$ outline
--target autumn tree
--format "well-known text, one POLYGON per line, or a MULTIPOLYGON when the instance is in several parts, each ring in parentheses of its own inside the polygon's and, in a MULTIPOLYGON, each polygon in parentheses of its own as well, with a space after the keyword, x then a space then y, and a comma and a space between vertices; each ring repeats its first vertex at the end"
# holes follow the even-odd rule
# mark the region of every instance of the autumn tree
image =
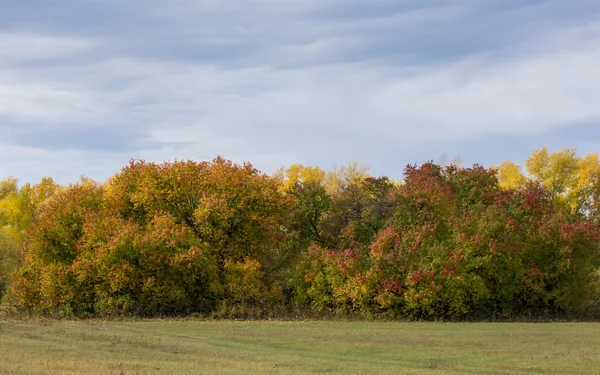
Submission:
POLYGON ((10 278, 12 274, 17 267, 18 263, 19 251, 20 249, 16 241, 7 234, 4 230, 0 230, 0 302, 10 285, 10 278))
POLYGON ((84 177, 79 183, 60 188, 48 178, 38 185, 19 185, 13 178, 0 182, 0 293, 12 282, 12 295, 17 307, 33 312, 71 316, 133 315, 152 316, 207 313, 229 314, 290 304, 320 311, 326 310, 419 319, 501 318, 580 311, 587 302, 599 297, 600 233, 598 222, 600 195, 600 162, 596 153, 580 157, 570 148, 554 153, 542 148, 528 159, 526 176, 515 163, 505 162, 499 168, 465 167, 454 164, 443 166, 430 162, 405 167, 403 183, 368 175, 368 168, 355 162, 326 173, 319 168, 296 165, 268 177, 247 163, 240 165, 219 157, 209 162, 182 161, 155 163, 134 160, 102 185, 84 177))
POLYGON ((275 173, 274 177, 281 180, 281 188, 285 191, 292 189, 296 184, 310 184, 321 185, 325 179, 326 173, 321 168, 317 167, 305 166, 301 164, 295 164, 290 167, 283 169, 281 169, 275 173))
POLYGON ((279 246, 285 237, 282 227, 282 221, 289 204, 279 189, 279 182, 259 172, 249 164, 237 165, 220 157, 210 162, 181 161, 161 164, 133 161, 104 185, 82 182, 59 192, 52 197, 28 230, 24 263, 15 281, 14 292, 21 307, 68 314, 126 314, 149 315, 212 311, 221 300, 237 299, 244 294, 243 284, 233 285, 232 280, 243 283, 250 279, 259 281, 258 290, 264 293, 262 301, 276 299, 281 292, 274 270, 284 266, 285 248, 279 246))
POLYGON ((566 203, 564 199, 568 196, 576 182, 579 166, 578 159, 575 149, 564 148, 560 151, 550 153, 546 147, 536 151, 526 160, 526 167, 533 180, 540 183, 548 189, 551 198, 555 200, 559 203, 566 203))
POLYGON ((0 299, 5 290, 9 287, 10 276, 19 265, 24 234, 46 202, 60 187, 50 178, 43 178, 40 183, 34 185, 27 183, 20 187, 16 178, 10 177, 0 181, 0 299))
POLYGON ((382 312, 397 316, 418 318, 506 317, 524 314, 576 311, 598 293, 595 271, 600 263, 598 245, 600 230, 584 218, 568 211, 555 209, 552 194, 541 184, 527 183, 517 189, 501 190, 495 171, 476 165, 471 168, 442 167, 433 163, 426 163, 420 166, 407 166, 404 182, 394 195, 396 200, 394 219, 377 232, 370 243, 367 257, 361 251, 361 247, 349 246, 344 251, 313 246, 300 264, 298 294, 304 302, 317 309, 358 310, 368 314, 382 312))
POLYGON ((498 172, 498 178, 500 187, 504 189, 515 189, 523 186, 527 180, 526 176, 522 172, 520 166, 511 161, 508 160, 504 162, 497 168, 498 172))
POLYGON ((2 182, 0 202, 0 222, 4 230, 20 244, 22 235, 29 226, 40 208, 60 187, 50 178, 44 178, 37 184, 26 183, 22 187, 18 188, 16 179, 10 178, 2 182))
POLYGON ((328 194, 332 196, 338 193, 342 190, 350 185, 358 185, 365 179, 369 177, 368 171, 370 170, 370 165, 362 164, 355 160, 345 165, 342 165, 329 172, 324 176, 323 183, 328 194))
POLYGON ((557 208, 571 211, 597 221, 600 207, 600 194, 598 181, 600 181, 600 162, 597 153, 592 153, 582 157, 578 156, 575 149, 564 148, 555 152, 549 152, 546 147, 533 152, 526 162, 527 170, 532 180, 541 184, 547 188, 557 208))

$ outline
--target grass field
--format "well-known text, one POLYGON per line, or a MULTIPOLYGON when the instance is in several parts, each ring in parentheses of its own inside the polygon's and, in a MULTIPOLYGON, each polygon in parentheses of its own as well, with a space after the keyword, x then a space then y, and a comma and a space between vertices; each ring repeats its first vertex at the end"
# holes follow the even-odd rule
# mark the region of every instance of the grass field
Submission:
POLYGON ((157 320, 130 322, 76 321, 7 321, 0 321, 0 374, 294 374, 328 373, 333 374, 600 374, 600 323, 431 323, 357 322, 299 322, 169 321, 157 320))

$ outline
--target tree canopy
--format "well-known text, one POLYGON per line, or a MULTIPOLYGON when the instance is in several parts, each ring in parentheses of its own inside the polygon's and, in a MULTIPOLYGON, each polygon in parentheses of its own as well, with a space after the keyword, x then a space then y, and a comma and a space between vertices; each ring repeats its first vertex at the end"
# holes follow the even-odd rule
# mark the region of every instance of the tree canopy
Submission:
POLYGON ((207 162, 183 161, 159 163, 133 161, 103 184, 83 177, 79 183, 61 187, 48 177, 37 184, 19 186, 17 179, 7 178, 0 183, 0 294, 18 309, 43 314, 77 316, 136 315, 142 316, 204 314, 251 308, 268 309, 291 308, 381 314, 393 317, 452 319, 505 317, 580 311, 588 302, 600 297, 599 271, 600 265, 600 162, 597 154, 579 156, 572 148, 553 152, 543 149, 535 151, 525 163, 525 174, 519 165, 507 160, 497 168, 444 166, 432 162, 406 166, 402 183, 369 175, 367 166, 354 162, 330 172, 297 164, 269 176, 260 172, 248 163, 240 165, 219 157, 207 162))

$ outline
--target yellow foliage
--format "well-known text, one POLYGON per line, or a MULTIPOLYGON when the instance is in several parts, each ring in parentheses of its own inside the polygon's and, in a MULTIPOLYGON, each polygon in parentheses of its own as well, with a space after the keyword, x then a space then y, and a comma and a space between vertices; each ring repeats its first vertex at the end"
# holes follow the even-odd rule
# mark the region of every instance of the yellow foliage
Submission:
POLYGON ((368 173, 370 166, 365 164, 362 164, 355 160, 347 164, 336 168, 325 176, 324 183, 325 188, 328 194, 333 195, 340 191, 344 187, 350 185, 359 185, 366 179, 370 177, 368 173))
POLYGON ((0 199, 2 199, 11 193, 15 193, 18 192, 18 179, 17 179, 13 177, 9 177, 0 181, 0 199))
POLYGON ((600 161, 598 153, 592 153, 582 157, 578 157, 575 149, 564 148, 560 151, 550 153, 546 147, 533 152, 526 162, 526 167, 533 181, 539 182, 547 188, 555 202, 557 207, 567 209, 574 213, 580 213, 596 221, 600 210, 600 161))
POLYGON ((18 245, 9 234, 0 228, 0 301, 4 293, 8 288, 10 276, 17 267, 20 250, 18 245))
POLYGON ((596 216, 598 208, 597 208, 600 198, 600 159, 598 153, 592 153, 578 160, 578 175, 575 183, 570 192, 568 199, 572 211, 577 212, 584 211, 591 216, 596 216))
POLYGON ((260 263, 257 260, 246 258, 242 261, 234 261, 230 259, 226 260, 224 267, 225 275, 225 281, 224 290, 226 299, 231 303, 235 304, 254 303, 260 302, 262 303, 277 300, 281 297, 281 291, 276 288, 269 289, 263 280, 263 274, 260 263))
POLYGON ((301 164, 295 164, 284 170, 280 170, 278 173, 279 177, 282 181, 282 191, 286 191, 292 188, 297 183, 322 183, 325 177, 325 172, 318 167, 305 166, 301 164))
POLYGON ((58 190, 59 186, 50 178, 42 178, 41 182, 35 185, 28 183, 19 189, 16 185, 17 180, 9 178, 0 183, 0 188, 5 195, 0 200, 0 224, 7 234, 20 243, 22 234, 32 221, 38 209, 43 206, 52 195, 58 190))
POLYGON ((510 161, 504 161, 498 168, 498 178, 501 189, 513 189, 517 188, 521 186, 526 182, 526 178, 521 171, 521 167, 514 163, 510 161))
POLYGON ((579 162, 575 149, 564 148, 560 151, 551 153, 550 154, 545 146, 544 148, 534 151, 530 157, 526 160, 526 168, 531 176, 547 188, 553 198, 564 193, 568 193, 576 181, 579 168, 579 162))

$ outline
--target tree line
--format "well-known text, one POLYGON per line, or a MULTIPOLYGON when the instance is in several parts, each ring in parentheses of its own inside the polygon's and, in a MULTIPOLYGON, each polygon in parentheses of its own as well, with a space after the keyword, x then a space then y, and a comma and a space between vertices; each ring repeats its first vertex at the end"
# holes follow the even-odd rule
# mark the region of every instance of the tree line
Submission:
POLYGON ((329 172, 298 164, 267 176, 248 163, 240 165, 219 157, 206 162, 182 161, 159 163, 133 161, 103 184, 84 178, 78 183, 61 187, 48 177, 39 183, 20 186, 14 177, 0 181, 0 297, 13 308, 30 313, 67 316, 153 316, 224 313, 256 307, 266 312, 285 309, 350 313, 414 319, 486 319, 580 311, 600 297, 600 161, 597 153, 580 156, 572 148, 550 153, 546 148, 534 152, 525 162, 525 172, 516 163, 506 162, 497 167, 441 165, 432 162, 406 166, 402 182, 369 175, 367 167, 355 162, 329 172))

